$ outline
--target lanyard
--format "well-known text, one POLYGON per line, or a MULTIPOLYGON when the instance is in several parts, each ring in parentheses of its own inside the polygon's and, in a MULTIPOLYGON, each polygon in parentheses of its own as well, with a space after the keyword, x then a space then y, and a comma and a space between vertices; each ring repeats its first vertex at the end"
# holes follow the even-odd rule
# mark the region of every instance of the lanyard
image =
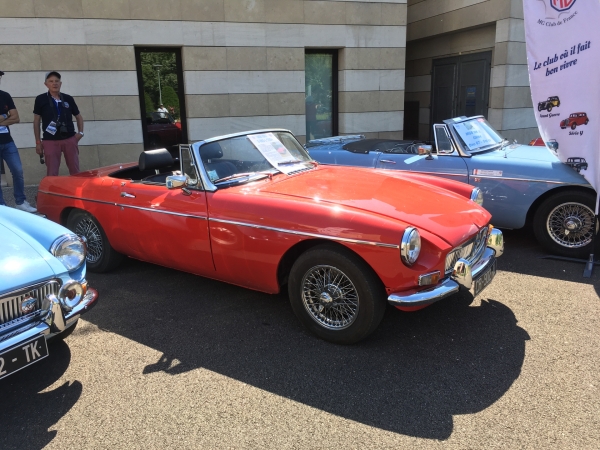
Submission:
POLYGON ((48 94, 49 104, 54 116, 54 109, 56 109, 57 113, 55 120, 57 124, 60 120, 61 112, 60 108, 60 104, 62 103, 63 99, 62 93, 60 94, 59 94, 61 102, 57 102, 48 92, 48 94))

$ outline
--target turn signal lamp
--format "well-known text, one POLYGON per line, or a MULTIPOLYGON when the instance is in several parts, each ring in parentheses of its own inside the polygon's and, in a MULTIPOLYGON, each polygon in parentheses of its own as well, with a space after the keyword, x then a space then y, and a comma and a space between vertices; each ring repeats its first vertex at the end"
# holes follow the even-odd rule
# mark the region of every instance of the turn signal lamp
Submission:
POLYGON ((437 271, 422 275, 419 276, 419 286, 423 286, 434 285, 438 283, 441 277, 441 275, 440 271, 437 271))

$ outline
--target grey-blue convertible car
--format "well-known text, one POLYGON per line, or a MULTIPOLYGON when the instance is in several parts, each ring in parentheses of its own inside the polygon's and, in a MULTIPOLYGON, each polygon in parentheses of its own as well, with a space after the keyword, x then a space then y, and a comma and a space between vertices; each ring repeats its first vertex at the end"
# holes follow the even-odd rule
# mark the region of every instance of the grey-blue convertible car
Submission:
POLYGON ((579 172, 588 166, 580 164, 565 165, 546 148, 507 142, 482 116, 453 118, 433 126, 433 138, 432 142, 382 139, 366 139, 361 135, 339 136, 309 141, 306 146, 311 157, 321 163, 401 170, 435 175, 461 181, 480 188, 484 197, 483 205, 492 215, 493 224, 500 228, 517 229, 531 223, 537 239, 549 252, 566 257, 585 258, 591 253, 596 193, 579 172))

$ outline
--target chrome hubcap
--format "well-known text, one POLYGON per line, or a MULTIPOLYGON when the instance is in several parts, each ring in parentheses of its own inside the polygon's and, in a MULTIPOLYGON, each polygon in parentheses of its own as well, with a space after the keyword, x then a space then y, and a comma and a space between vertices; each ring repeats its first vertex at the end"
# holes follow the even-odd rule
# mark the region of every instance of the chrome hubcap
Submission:
POLYGON ((302 297, 305 308, 311 317, 322 326, 329 329, 338 330, 346 328, 354 322, 358 314, 359 308, 359 298, 357 290, 349 278, 337 268, 330 266, 320 265, 312 268, 304 275, 302 282, 302 297))
POLYGON ((85 237, 87 241, 87 250, 86 261, 89 263, 94 263, 99 261, 103 253, 103 247, 101 233, 96 224, 90 218, 83 218, 76 226, 74 231, 77 235, 85 237))
POLYGON ((547 218, 547 230, 551 238, 557 243, 562 246, 570 248, 579 248, 584 247, 592 241, 594 221, 594 214, 592 210, 585 205, 578 203, 565 203, 554 208, 547 218))

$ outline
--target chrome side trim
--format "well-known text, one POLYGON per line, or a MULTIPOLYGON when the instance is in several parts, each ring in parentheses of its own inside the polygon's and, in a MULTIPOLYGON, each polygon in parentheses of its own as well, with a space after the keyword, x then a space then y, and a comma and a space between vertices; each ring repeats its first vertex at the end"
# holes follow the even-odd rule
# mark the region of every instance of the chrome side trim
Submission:
POLYGON ((213 222, 224 223, 258 229, 262 229, 272 231, 289 234, 303 236, 326 239, 336 241, 365 245, 397 249, 401 247, 396 244, 389 244, 377 242, 338 237, 313 233, 303 232, 259 225, 220 219, 211 219, 208 221, 213 222))
POLYGON ((174 212, 142 207, 130 205, 118 204, 114 205, 123 208, 125 208, 141 210, 158 213, 163 214, 185 217, 193 218, 203 220, 208 220, 208 216, 201 216, 174 212))
POLYGON ((54 196, 72 199, 77 200, 87 201, 95 203, 108 204, 116 206, 118 206, 118 204, 117 203, 104 201, 97 200, 81 197, 77 197, 63 194, 59 194, 51 192, 40 190, 37 192, 41 193, 54 196))
MULTIPOLYGON (((390 244, 346 238, 297 231, 240 222, 220 219, 210 219, 206 216, 200 216, 164 211, 141 207, 101 201, 89 200, 94 202, 113 205, 119 207, 135 209, 165 214, 198 219, 213 222, 226 223, 234 225, 279 232, 288 234, 305 236, 343 242, 389 248, 398 249, 401 247, 396 244, 390 244)), ((87 199, 41 191, 46 194, 86 201, 87 199)))
POLYGON ((485 176, 481 176, 477 175, 469 174, 469 178, 493 179, 513 181, 533 182, 553 184, 560 185, 584 186, 584 184, 580 184, 570 183, 558 181, 542 180, 536 179, 514 178, 507 177, 485 176))
POLYGON ((173 212, 169 211, 157 210, 155 209, 136 206, 117 203, 104 201, 94 200, 86 198, 53 193, 45 191, 38 191, 45 194, 60 197, 103 204, 106 204, 118 207, 125 208, 135 209, 164 214, 171 215, 193 218, 202 220, 206 220, 209 218, 206 216, 202 216, 187 214, 173 212))
MULTIPOLYGON (((430 175, 440 176, 440 175, 457 177, 468 178, 469 175, 465 174, 450 173, 442 172, 438 172, 418 171, 406 171, 406 173, 416 173, 430 175)), ((441 155, 444 156, 453 156, 451 155, 441 155)))

